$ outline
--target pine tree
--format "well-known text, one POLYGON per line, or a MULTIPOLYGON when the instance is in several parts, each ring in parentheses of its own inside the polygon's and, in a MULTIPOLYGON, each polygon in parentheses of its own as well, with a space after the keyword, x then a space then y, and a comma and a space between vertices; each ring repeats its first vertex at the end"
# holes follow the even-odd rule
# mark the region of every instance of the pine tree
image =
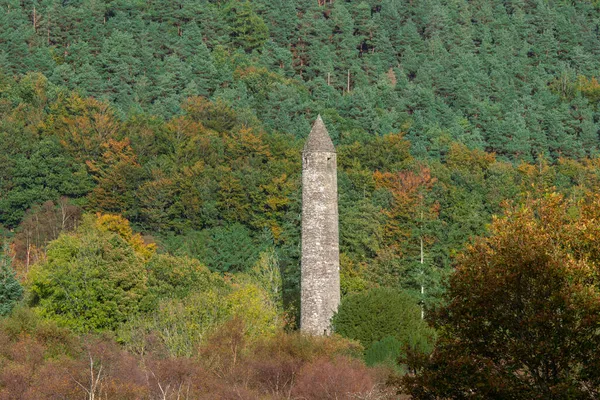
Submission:
POLYGON ((196 49, 195 54, 190 58, 191 66, 191 73, 192 83, 193 81, 198 92, 194 93, 186 93, 188 96, 193 95, 200 95, 208 97, 217 89, 221 82, 221 75, 214 64, 212 54, 204 43, 200 43, 196 49))
POLYGON ((255 11, 252 5, 249 1, 231 0, 223 12, 229 17, 230 33, 232 43, 235 47, 244 49, 248 53, 261 48, 269 36, 268 28, 264 21, 255 11))
POLYGON ((335 58, 336 87, 347 92, 352 90, 352 84, 348 88, 347 76, 350 70, 354 65, 355 61, 358 57, 358 51, 359 39, 354 36, 354 23, 351 15, 346 7, 340 2, 335 2, 332 10, 329 22, 331 26, 332 38, 332 42, 335 58))
POLYGON ((134 91, 134 87, 138 77, 144 74, 144 66, 139 56, 140 52, 133 36, 129 32, 114 31, 111 36, 105 39, 102 48, 102 56, 98 58, 98 63, 102 71, 103 80, 105 83, 104 92, 108 98, 122 106, 130 104, 133 99, 134 91))
POLYGON ((13 309, 17 302, 21 300, 23 293, 23 289, 16 277, 14 270, 10 267, 10 260, 6 255, 7 247, 5 245, 4 254, 0 255, 0 316, 8 315, 13 309))

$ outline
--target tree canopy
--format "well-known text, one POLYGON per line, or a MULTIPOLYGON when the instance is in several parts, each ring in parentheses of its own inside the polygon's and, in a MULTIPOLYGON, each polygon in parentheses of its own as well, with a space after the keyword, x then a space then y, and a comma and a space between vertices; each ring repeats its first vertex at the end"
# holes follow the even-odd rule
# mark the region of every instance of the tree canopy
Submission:
MULTIPOLYGON (((331 379, 321 383, 337 396, 347 386, 361 394, 374 386, 362 369, 344 358, 346 369, 340 367, 336 338, 319 345, 279 334, 283 326, 294 329, 300 307, 301 147, 317 114, 322 115, 338 152, 341 290, 345 300, 339 315, 349 329, 339 331, 364 343, 365 349, 343 342, 371 364, 385 363, 399 374, 398 357, 414 371, 421 370, 415 381, 414 397, 582 397, 597 396, 594 355, 582 343, 595 346, 593 306, 596 297, 594 208, 600 185, 600 84, 600 6, 597 1, 533 0, 310 0, 288 1, 244 0, 150 1, 110 0, 0 0, 0 215, 2 312, 15 315, 0 318, 0 398, 43 398, 51 388, 69 398, 81 396, 83 378, 71 369, 87 351, 69 353, 63 369, 44 361, 57 355, 39 347, 61 348, 35 335, 67 341, 65 333, 114 335, 129 353, 111 371, 114 386, 126 391, 116 372, 120 368, 147 376, 144 382, 131 376, 131 390, 168 398, 177 383, 203 393, 186 378, 162 378, 163 371, 181 371, 174 366, 142 370, 122 366, 152 352, 174 363, 192 358, 203 345, 212 363, 209 370, 227 380, 227 388, 208 386, 206 391, 240 397, 319 396, 311 382, 324 370, 331 379), (436 324, 440 342, 430 358, 419 354, 409 331, 421 332, 423 314, 436 324), (355 321, 385 303, 401 311, 371 327, 370 336, 359 334, 355 321), (245 345, 268 349, 273 358, 241 362, 257 375, 241 375, 234 365, 245 345), (57 371, 68 371, 45 389, 38 384, 57 371), (28 347, 31 370, 14 349, 28 347), (79 379, 75 389, 64 382, 79 379), (577 362, 587 356, 590 367, 577 362)), ((88 397, 112 397, 114 393, 84 386, 88 397)), ((107 343, 93 343, 86 355, 95 357, 107 343)), ((202 372, 182 361, 202 381, 202 372)), ((102 366, 91 361, 91 376, 102 366)))
POLYGON ((432 358, 424 363, 422 372, 412 381, 416 398, 486 398, 505 397, 518 399, 597 398, 599 384, 597 348, 600 340, 600 283, 598 279, 598 228, 596 223, 600 210, 600 199, 596 196, 587 196, 579 201, 569 201, 560 195, 552 194, 541 199, 510 207, 505 216, 494 220, 489 237, 479 239, 458 257, 456 271, 450 280, 444 304, 430 316, 441 337, 432 358))

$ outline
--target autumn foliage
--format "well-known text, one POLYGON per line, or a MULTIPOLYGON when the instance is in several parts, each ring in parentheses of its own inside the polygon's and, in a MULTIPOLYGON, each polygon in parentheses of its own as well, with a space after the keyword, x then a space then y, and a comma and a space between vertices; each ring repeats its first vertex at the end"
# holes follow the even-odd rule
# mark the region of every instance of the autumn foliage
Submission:
POLYGON ((504 217, 494 219, 488 237, 478 239, 457 258, 457 271, 450 280, 445 304, 430 317, 441 336, 433 356, 421 365, 423 371, 414 379, 408 379, 416 399, 447 398, 502 398, 521 399, 598 398, 600 381, 598 349, 600 345, 600 282, 598 278, 600 263, 600 228, 597 223, 600 213, 600 198, 591 194, 576 202, 556 194, 548 194, 542 199, 528 202, 521 206, 509 206, 504 217))
POLYGON ((67 330, 40 319, 27 310, 20 310, 11 318, 3 320, 0 326, 0 399, 47 400, 61 398, 176 399, 326 399, 379 399, 392 398, 380 388, 378 375, 364 366, 355 356, 359 350, 356 344, 337 337, 329 338, 313 338, 295 334, 280 334, 251 345, 243 339, 244 324, 241 320, 232 320, 221 327, 199 350, 195 357, 165 357, 159 347, 142 355, 127 352, 109 337, 92 336, 77 337, 67 330))

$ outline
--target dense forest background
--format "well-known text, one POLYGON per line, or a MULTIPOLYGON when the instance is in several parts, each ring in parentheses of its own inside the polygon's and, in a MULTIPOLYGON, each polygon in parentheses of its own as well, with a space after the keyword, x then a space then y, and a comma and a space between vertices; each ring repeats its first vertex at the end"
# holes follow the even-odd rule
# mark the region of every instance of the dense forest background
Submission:
MULTIPOLYGON (((300 152, 313 120, 321 114, 336 145, 338 157, 342 291, 345 297, 384 287, 411 293, 415 304, 435 305, 443 291, 441 283, 452 271, 453 259, 473 237, 486 235, 489 223, 511 203, 519 204, 555 191, 574 201, 600 189, 600 83, 600 12, 595 1, 522 0, 214 1, 0 0, 0 216, 5 274, 15 273, 19 283, 12 289, 40 314, 79 333, 112 331, 131 348, 140 349, 139 332, 171 326, 174 320, 185 317, 221 321, 241 310, 249 315, 272 315, 271 322, 249 328, 250 336, 260 336, 273 329, 272 319, 293 326, 299 307, 300 203, 300 152), (96 300, 81 305, 69 297, 68 282, 90 277, 74 274, 80 264, 88 267, 114 297, 107 300, 84 285, 72 284, 96 300), (206 307, 207 301, 219 310, 209 317, 191 313, 190 309, 206 307), (199 284, 209 291, 206 299, 190 295, 199 284)), ((166 344, 172 355, 188 355, 195 337, 166 344)))

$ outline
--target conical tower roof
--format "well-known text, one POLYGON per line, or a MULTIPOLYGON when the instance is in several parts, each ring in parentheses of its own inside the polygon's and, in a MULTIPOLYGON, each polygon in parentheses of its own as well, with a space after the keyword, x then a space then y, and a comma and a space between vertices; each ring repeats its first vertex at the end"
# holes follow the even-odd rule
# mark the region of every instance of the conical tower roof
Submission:
POLYGON ((319 114, 305 143, 304 147, 303 152, 328 152, 335 153, 335 148, 326 128, 324 122, 319 114))

